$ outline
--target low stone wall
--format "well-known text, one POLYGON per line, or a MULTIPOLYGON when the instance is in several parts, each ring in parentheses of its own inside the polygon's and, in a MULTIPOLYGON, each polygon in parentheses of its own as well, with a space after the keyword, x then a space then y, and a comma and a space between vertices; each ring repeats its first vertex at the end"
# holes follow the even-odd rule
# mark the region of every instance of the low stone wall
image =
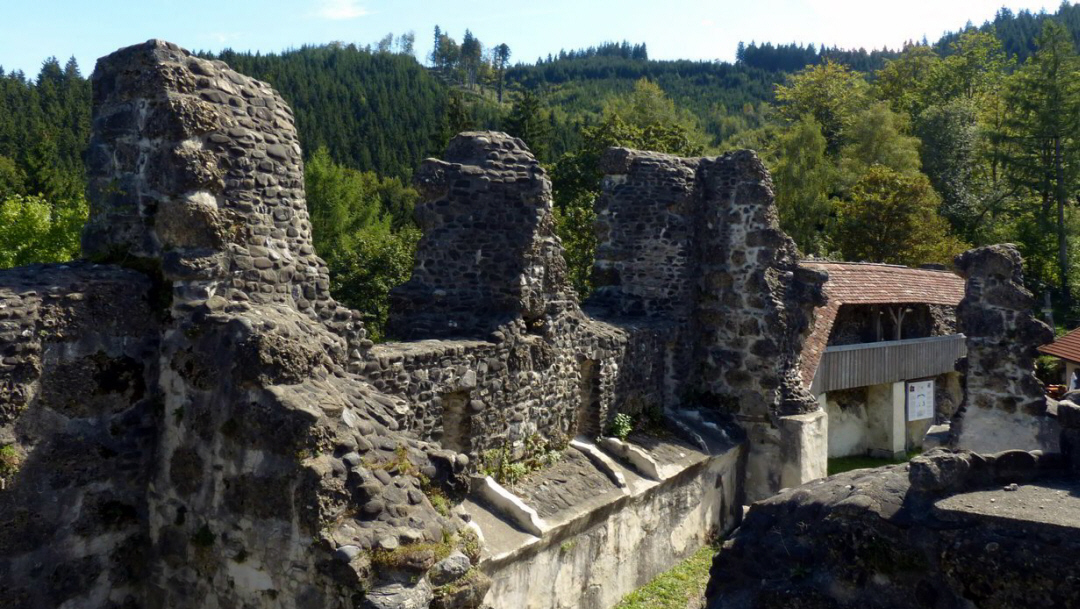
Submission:
POLYGON ((432 340, 377 345, 360 374, 382 393, 403 399, 398 422, 421 437, 478 459, 485 451, 506 448, 516 459, 524 456, 531 437, 560 442, 578 435, 594 437, 607 431, 612 416, 620 412, 641 417, 649 408, 658 411, 664 408, 663 382, 667 349, 664 326, 655 323, 621 327, 569 315, 553 319, 543 334, 513 333, 500 343, 459 340, 432 340))

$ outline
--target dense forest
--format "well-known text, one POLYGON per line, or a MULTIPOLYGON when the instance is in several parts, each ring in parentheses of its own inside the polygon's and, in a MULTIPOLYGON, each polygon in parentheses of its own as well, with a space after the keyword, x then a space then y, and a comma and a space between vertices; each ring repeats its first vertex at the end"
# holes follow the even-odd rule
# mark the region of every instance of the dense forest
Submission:
MULTIPOLYGON (((416 58, 414 34, 391 35, 369 45, 336 43, 267 54, 232 52, 204 54, 273 85, 294 108, 307 160, 306 177, 317 248, 331 266, 334 294, 365 313, 379 337, 387 314, 387 290, 407 278, 418 233, 410 216, 417 197, 408 181, 422 158, 439 154, 453 134, 471 128, 500 129, 523 138, 552 173, 559 225, 576 289, 587 295, 593 250, 592 205, 601 184, 596 160, 608 146, 622 145, 687 155, 712 154, 739 147, 755 148, 773 172, 782 224, 806 255, 909 264, 945 262, 967 246, 1004 241, 1018 242, 1026 258, 1029 288, 1051 295, 1062 317, 1075 321, 1072 291, 1079 282, 1080 214, 1080 6, 1065 3, 1054 14, 1002 11, 982 26, 969 25, 936 41, 910 42, 900 49, 842 49, 800 44, 739 43, 736 63, 651 60, 646 45, 621 42, 555 53, 531 63, 511 63, 513 49, 504 42, 485 44, 467 30, 460 40, 436 27, 430 56, 416 58)), ((90 124, 90 85, 73 59, 64 64, 50 57, 36 77, 0 72, 0 267, 78 257, 78 230, 87 212, 82 161, 90 124)))

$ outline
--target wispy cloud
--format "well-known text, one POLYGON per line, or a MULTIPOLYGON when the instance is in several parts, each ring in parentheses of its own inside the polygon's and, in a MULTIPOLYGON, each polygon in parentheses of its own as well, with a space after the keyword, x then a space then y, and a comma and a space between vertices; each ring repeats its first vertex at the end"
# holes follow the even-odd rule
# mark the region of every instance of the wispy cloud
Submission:
POLYGON ((318 0, 315 15, 321 18, 332 20, 350 20, 365 16, 370 14, 368 10, 361 6, 359 0, 318 0))
POLYGON ((226 44, 242 38, 245 34, 238 32, 211 32, 206 36, 220 44, 226 44))

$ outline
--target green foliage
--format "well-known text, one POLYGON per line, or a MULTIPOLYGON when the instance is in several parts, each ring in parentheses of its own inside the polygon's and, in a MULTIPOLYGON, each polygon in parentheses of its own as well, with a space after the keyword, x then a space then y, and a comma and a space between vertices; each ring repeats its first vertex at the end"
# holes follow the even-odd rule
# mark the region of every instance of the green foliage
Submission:
POLYGON ((6 199, 18 194, 25 192, 25 178, 22 171, 11 158, 0 156, 0 200, 6 199))
POLYGON ((917 173, 920 169, 919 142, 917 138, 905 135, 901 117, 890 110, 886 103, 873 103, 866 109, 851 117, 845 144, 841 150, 840 170, 846 183, 853 183, 863 176, 870 167, 881 166, 903 174, 917 173))
POLYGON ((715 554, 720 551, 718 547, 710 544, 703 547, 672 569, 654 578, 650 583, 626 596, 615 609, 684 609, 691 607, 702 606, 705 588, 709 580, 709 573, 715 554))
POLYGON ((825 255, 827 246, 825 237, 833 216, 833 204, 829 196, 835 180, 835 169, 826 155, 826 140, 822 134, 820 125, 811 117, 805 117, 792 125, 781 137, 777 152, 779 157, 773 176, 776 187, 776 201, 782 229, 793 238, 804 255, 825 255))
POLYGON ((325 147, 317 149, 305 166, 305 182, 309 214, 312 225, 313 240, 316 250, 330 261, 350 250, 351 240, 356 231, 381 222, 381 204, 377 192, 379 179, 375 174, 361 172, 335 163, 325 147))
POLYGON ((525 454, 521 459, 515 460, 509 448, 505 446, 495 449, 488 450, 481 454, 479 471, 483 475, 491 477, 501 484, 513 486, 532 473, 559 463, 568 444, 568 439, 560 437, 548 439, 535 434, 525 439, 525 454))
POLYGON ((625 441, 634 428, 634 420, 629 414, 623 413, 617 413, 614 417, 607 431, 608 435, 625 441))
POLYGON ((571 283, 583 300, 592 291, 591 274, 596 244, 593 226, 595 203, 600 194, 603 175, 599 168, 600 157, 611 147, 625 147, 690 156, 699 155, 703 151, 700 143, 704 138, 675 108, 651 82, 640 81, 625 99, 610 102, 602 123, 583 129, 584 141, 580 147, 561 156, 552 167, 551 176, 558 223, 557 230, 564 245, 571 283), (625 117, 619 112, 626 112, 629 116, 625 117))
POLYGON ((331 290, 336 299, 348 306, 364 313, 366 326, 371 340, 380 341, 387 339, 385 331, 390 311, 389 293, 392 288, 407 281, 411 275, 416 249, 420 236, 420 230, 410 225, 394 233, 379 227, 359 231, 354 235, 351 252, 345 257, 337 257, 331 268, 331 290))
MULTIPOLYGON (((21 455, 13 444, 0 446, 0 483, 16 475, 22 463, 21 455)), ((0 484, 0 490, 4 489, 0 484)))
POLYGON ((549 148, 550 126, 549 119, 541 107, 539 98, 531 92, 526 90, 519 97, 515 103, 512 111, 506 120, 504 131, 509 134, 522 139, 537 158, 543 160, 547 158, 549 148))
POLYGON ((450 555, 454 548, 450 540, 445 540, 441 542, 423 542, 404 545, 392 550, 377 549, 371 552, 371 565, 382 572, 393 570, 415 570, 424 571, 423 564, 430 564, 431 556, 434 556, 434 562, 441 561, 450 555))
POLYGON ((474 565, 478 564, 481 556, 482 549, 482 545, 475 531, 471 528, 465 527, 458 534, 461 551, 469 558, 470 562, 474 565))
POLYGON ((617 116, 630 125, 643 129, 653 129, 661 133, 679 134, 680 138, 686 138, 686 144, 675 144, 680 147, 698 150, 703 150, 708 138, 701 132, 698 118, 687 110, 676 105, 660 86, 646 78, 642 78, 634 83, 633 89, 629 94, 610 98, 605 105, 603 112, 604 116, 617 116))
POLYGON ((44 262, 66 262, 78 256, 80 250, 79 235, 88 213, 87 202, 81 197, 50 202, 35 196, 13 195, 5 199, 0 199, 0 226, 4 227, 0 234, 0 268, 6 268, 44 262))
POLYGON ((912 116, 917 116, 929 102, 930 97, 934 95, 933 86, 941 69, 942 59, 927 45, 916 45, 908 44, 898 58, 886 62, 884 67, 874 73, 874 89, 879 97, 888 101, 894 111, 912 116))
POLYGON ((981 217, 980 198, 991 189, 981 180, 979 119, 977 105, 969 100, 957 99, 923 109, 916 122, 914 133, 922 141, 921 154, 922 166, 936 192, 941 196, 941 214, 948 220, 955 231, 965 239, 973 242, 978 239, 981 217))
POLYGON ((380 175, 407 178, 423 158, 437 154, 447 144, 442 121, 447 105, 447 89, 441 82, 421 66, 411 54, 378 52, 336 43, 322 46, 308 46, 278 54, 249 54, 227 50, 210 57, 224 61, 237 71, 270 83, 294 109, 302 148, 310 154, 325 146, 334 162, 363 171, 374 171, 380 175))
POLYGON ((916 265, 933 262, 947 263, 967 246, 948 233, 947 222, 937 214, 938 197, 923 174, 904 174, 880 165, 874 165, 853 187, 849 198, 840 203, 838 222, 834 245, 846 260, 880 262, 908 265, 916 265))
POLYGON ((337 300, 366 314, 366 327, 373 340, 383 340, 389 312, 389 291, 409 278, 420 233, 410 219, 418 195, 415 190, 406 186, 397 178, 382 178, 372 172, 361 172, 332 162, 327 149, 318 149, 305 167, 307 199, 316 251, 326 259, 331 273, 331 292, 337 300))
POLYGON ((863 76, 838 63, 827 61, 821 65, 811 67, 791 77, 788 85, 777 85, 776 96, 781 117, 791 122, 800 120, 805 116, 810 116, 822 126, 822 132, 826 140, 828 154, 836 154, 846 141, 848 129, 860 107, 864 107, 868 98, 868 86, 863 76))
POLYGON ((1066 210, 1076 195, 1080 173, 1080 66, 1072 37, 1065 27, 1053 21, 1046 21, 1037 42, 1038 49, 1012 78, 1006 97, 1007 113, 1005 123, 1006 150, 1005 167, 1013 184, 1030 192, 1044 219, 1052 218, 1057 239, 1058 286, 1065 301, 1070 301, 1070 272, 1069 241, 1066 220, 1066 210))

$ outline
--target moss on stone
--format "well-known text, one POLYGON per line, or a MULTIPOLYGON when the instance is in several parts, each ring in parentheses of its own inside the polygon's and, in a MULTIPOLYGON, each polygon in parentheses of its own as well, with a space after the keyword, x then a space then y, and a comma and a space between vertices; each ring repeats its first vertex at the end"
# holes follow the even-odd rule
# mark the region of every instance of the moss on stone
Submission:
POLYGON ((12 444, 0 446, 0 480, 6 480, 17 474, 22 462, 22 458, 16 447, 12 444))

